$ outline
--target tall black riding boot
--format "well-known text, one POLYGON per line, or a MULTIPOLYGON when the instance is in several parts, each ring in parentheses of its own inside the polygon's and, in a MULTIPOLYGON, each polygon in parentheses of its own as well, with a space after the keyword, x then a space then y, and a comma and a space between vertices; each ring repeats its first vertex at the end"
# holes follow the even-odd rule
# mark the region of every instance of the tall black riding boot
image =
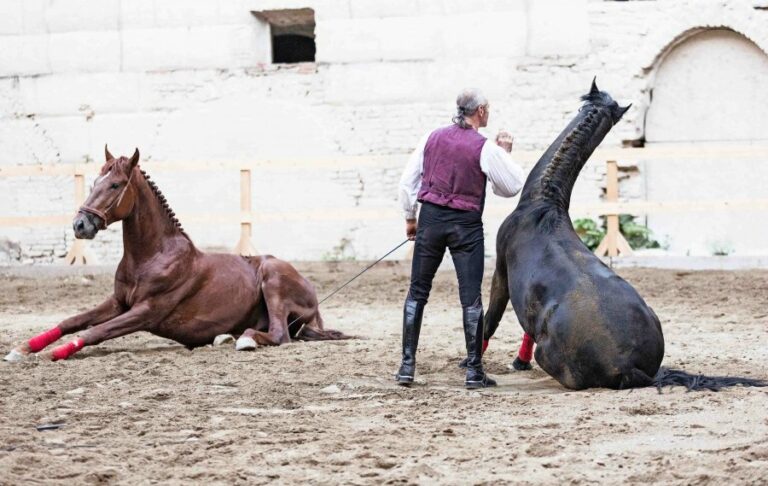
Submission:
POLYGON ((403 320, 402 355, 402 364, 395 378, 398 383, 405 386, 409 386, 413 383, 415 375, 415 357, 417 349, 423 314, 424 304, 418 302, 408 297, 405 302, 403 320))
POLYGON ((496 386, 496 382, 485 374, 482 364, 482 351, 484 331, 483 324, 483 309, 479 300, 471 306, 463 308, 463 321, 467 352, 467 367, 465 384, 465 388, 472 389, 490 387, 496 386))

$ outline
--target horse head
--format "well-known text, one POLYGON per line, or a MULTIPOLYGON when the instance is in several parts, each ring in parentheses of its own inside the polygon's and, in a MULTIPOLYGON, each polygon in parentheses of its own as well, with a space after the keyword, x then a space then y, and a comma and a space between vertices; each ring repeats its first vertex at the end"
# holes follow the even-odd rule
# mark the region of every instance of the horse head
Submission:
POLYGON ((581 100, 585 102, 582 109, 596 108, 608 115, 614 126, 619 121, 632 105, 631 103, 625 107, 621 107, 607 92, 599 90, 596 84, 596 76, 593 80, 590 91, 581 97, 581 100))
POLYGON ((76 239, 93 239, 99 230, 104 229, 112 223, 123 219, 130 215, 133 209, 136 197, 136 191, 132 184, 132 178, 139 160, 139 152, 138 148, 130 158, 122 157, 114 158, 105 144, 105 161, 87 199, 79 209, 73 221, 73 227, 76 239))
POLYGON ((585 149, 585 153, 591 154, 601 142, 614 125, 621 119, 631 106, 631 103, 625 107, 621 107, 607 92, 599 90, 596 84, 596 79, 593 79, 590 91, 580 98, 584 103, 579 111, 586 115, 587 127, 588 129, 584 131, 580 145, 585 149))

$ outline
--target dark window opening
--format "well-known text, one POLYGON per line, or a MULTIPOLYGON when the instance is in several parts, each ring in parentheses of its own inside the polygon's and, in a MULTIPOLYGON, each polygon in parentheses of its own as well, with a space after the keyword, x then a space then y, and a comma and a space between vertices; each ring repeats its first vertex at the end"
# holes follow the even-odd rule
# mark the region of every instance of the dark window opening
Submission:
POLYGON ((315 62, 316 47, 315 42, 315 25, 314 10, 309 8, 297 9, 268 10, 253 13, 257 16, 269 23, 272 48, 272 63, 290 63, 315 62))
POLYGON ((272 37, 272 47, 273 63, 287 63, 314 62, 316 49, 314 39, 300 35, 290 34, 276 35, 272 37))

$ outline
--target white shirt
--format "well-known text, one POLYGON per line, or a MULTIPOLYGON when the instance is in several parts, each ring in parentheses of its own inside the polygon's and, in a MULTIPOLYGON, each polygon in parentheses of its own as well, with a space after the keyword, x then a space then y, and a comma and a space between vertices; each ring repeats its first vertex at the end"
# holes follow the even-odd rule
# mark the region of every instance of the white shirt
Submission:
MULTIPOLYGON (((521 167, 515 163, 507 152, 491 140, 487 140, 481 149, 480 162, 481 171, 486 175, 492 186, 493 193, 502 197, 514 197, 522 188, 526 177, 521 167)), ((416 148, 409 158, 399 183, 399 200, 405 215, 405 219, 415 219, 418 206, 417 196, 421 186, 423 172, 424 150, 431 132, 421 138, 416 148)))

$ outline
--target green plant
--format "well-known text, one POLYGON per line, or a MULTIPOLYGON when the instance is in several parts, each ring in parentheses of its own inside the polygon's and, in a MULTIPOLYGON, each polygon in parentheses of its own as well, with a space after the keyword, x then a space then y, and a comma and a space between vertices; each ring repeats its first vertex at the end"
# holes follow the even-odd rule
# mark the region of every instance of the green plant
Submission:
MULTIPOLYGON (((645 226, 637 223, 634 216, 627 214, 621 214, 619 218, 620 231, 633 249, 646 248, 661 248, 659 242, 652 238, 652 231, 645 226)), ((573 225, 576 232, 584 243, 590 250, 594 251, 605 236, 607 228, 607 221, 603 215, 600 226, 595 220, 588 218, 581 218, 573 221, 573 225)))
POLYGON ((634 221, 635 217, 628 214, 619 215, 619 220, 620 230, 630 245, 633 249, 646 248, 661 248, 659 242, 652 238, 652 234, 650 229, 647 226, 641 225, 634 221))
POLYGON ((573 225, 576 232, 584 244, 592 251, 594 251, 605 236, 605 232, 601 230, 593 219, 587 218, 573 220, 573 225))

